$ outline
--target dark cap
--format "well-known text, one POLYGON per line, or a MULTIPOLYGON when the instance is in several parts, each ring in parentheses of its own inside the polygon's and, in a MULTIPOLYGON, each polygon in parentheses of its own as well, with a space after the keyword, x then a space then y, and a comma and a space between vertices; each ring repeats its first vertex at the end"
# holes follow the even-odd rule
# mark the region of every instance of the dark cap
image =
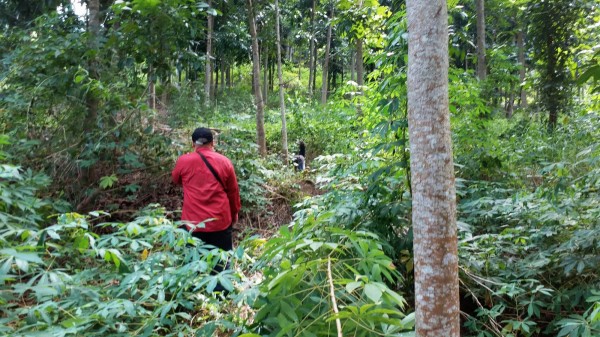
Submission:
POLYGON ((192 140, 194 144, 201 145, 207 144, 213 141, 213 135, 211 130, 207 128, 198 128, 193 132, 192 136, 192 140))

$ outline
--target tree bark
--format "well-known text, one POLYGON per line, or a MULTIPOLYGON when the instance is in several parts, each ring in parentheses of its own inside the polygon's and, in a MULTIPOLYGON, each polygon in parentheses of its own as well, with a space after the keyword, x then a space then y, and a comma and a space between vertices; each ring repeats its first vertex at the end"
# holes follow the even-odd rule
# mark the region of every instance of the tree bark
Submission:
POLYGON ((350 81, 355 81, 355 54, 352 52, 351 52, 349 68, 350 68, 350 81))
POLYGON ((525 51, 524 40, 524 34, 522 29, 520 29, 517 34, 517 38, 518 58, 520 66, 519 72, 520 86, 519 84, 520 92, 520 107, 527 108, 528 104, 527 99, 527 95, 526 90, 522 87, 525 81, 526 71, 525 51))
MULTIPOLYGON (((163 108, 167 106, 168 94, 169 89, 171 80, 170 81, 170 76, 167 76, 163 82, 163 90, 162 95, 160 101, 161 105, 163 108)), ((166 111, 166 110, 167 109, 163 110, 166 111)))
POLYGON ((313 75, 312 80, 311 99, 316 86, 317 68, 317 57, 318 47, 315 42, 314 47, 314 54, 312 66, 313 68, 313 75))
POLYGON ((412 219, 414 234, 416 329, 417 337, 436 337, 441 336, 458 337, 460 332, 456 210, 456 201, 448 100, 448 25, 447 4, 445 0, 407 0, 407 12, 409 39, 408 68, 408 110, 412 199, 412 219))
POLYGON ((284 86, 282 73, 281 56, 281 44, 280 21, 280 16, 279 9, 278 0, 275 0, 276 20, 277 49, 277 69, 279 85, 279 92, 280 106, 282 125, 281 129, 282 141, 282 156, 283 164, 287 166, 288 156, 287 130, 286 119, 286 111, 284 90, 284 86))
POLYGON ((267 153, 266 146, 266 141, 264 125, 264 104, 260 84, 260 59, 258 42, 252 0, 247 0, 247 8, 249 24, 249 28, 252 41, 253 89, 254 89, 255 101, 257 111, 256 115, 257 135, 257 143, 261 157, 265 157, 267 153))
POLYGON ((227 68, 225 61, 221 60, 221 92, 224 93, 225 91, 226 78, 227 68))
POLYGON ((357 83, 359 86, 359 90, 362 94, 363 90, 364 80, 364 75, 363 52, 363 40, 364 39, 360 38, 356 40, 356 67, 357 79, 357 83))
POLYGON ((265 103, 267 102, 268 96, 268 48, 266 42, 264 42, 264 47, 263 51, 264 53, 263 57, 264 61, 263 70, 263 98, 265 103))
MULTIPOLYGON (((358 37, 356 44, 356 66, 358 90, 362 97, 363 92, 364 80, 364 74, 363 51, 363 39, 358 37)), ((359 97, 357 107, 357 113, 360 117, 362 114, 362 98, 359 97)))
MULTIPOLYGON (((205 72, 205 84, 204 93, 205 99, 204 106, 210 106, 211 100, 212 73, 212 36, 214 20, 213 16, 211 14, 207 14, 207 26, 206 49, 205 72)), ((212 0, 208 0, 208 6, 211 7, 212 5, 212 0)))
POLYGON ((480 80, 484 80, 486 77, 486 58, 485 35, 485 21, 484 0, 476 0, 477 26, 477 75, 480 80))
POLYGON ((515 98, 514 91, 514 86, 512 83, 509 88, 509 92, 507 100, 506 109, 506 116, 508 119, 512 118, 514 110, 514 102, 515 98))
POLYGON ((334 16, 333 11, 333 5, 331 9, 331 14, 329 18, 329 22, 328 26, 326 48, 324 58, 322 73, 322 83, 321 100, 321 104, 327 104, 328 84, 328 71, 330 55, 331 40, 332 30, 332 25, 331 20, 332 22, 334 16))
POLYGON ((314 79, 316 75, 316 63, 315 61, 316 57, 315 38, 314 19, 316 7, 316 0, 312 0, 312 6, 310 23, 311 27, 310 34, 310 47, 309 54, 310 52, 309 61, 309 72, 308 91, 310 96, 312 96, 314 88, 314 79))
POLYGON ((210 97, 213 102, 215 98, 218 93, 219 77, 219 72, 218 63, 216 57, 216 53, 213 49, 213 60, 211 64, 212 76, 212 80, 210 92, 210 97))
POLYGON ((150 65, 148 75, 147 74, 148 79, 148 104, 150 109, 156 109, 156 94, 154 76, 154 71, 152 67, 150 65))
POLYGON ((227 66, 227 70, 226 77, 227 85, 228 89, 231 89, 232 87, 232 69, 231 64, 228 64, 227 66))
MULTIPOLYGON (((88 29, 90 33, 90 37, 89 46, 91 50, 99 51, 100 25, 100 9, 99 0, 90 0, 88 4, 89 8, 89 14, 88 29)), ((87 113, 84 127, 88 130, 94 127, 97 123, 99 101, 93 92, 91 90, 87 92, 86 99, 87 113)), ((97 51, 89 62, 89 76, 94 80, 99 80, 99 73, 97 55, 97 51)))

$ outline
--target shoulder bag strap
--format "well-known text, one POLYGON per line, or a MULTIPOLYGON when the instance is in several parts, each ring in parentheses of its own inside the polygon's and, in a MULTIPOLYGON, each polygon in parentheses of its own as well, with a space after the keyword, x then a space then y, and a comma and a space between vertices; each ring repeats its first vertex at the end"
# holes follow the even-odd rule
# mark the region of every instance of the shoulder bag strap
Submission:
POLYGON ((208 161, 204 155, 203 155, 199 152, 197 152, 200 156, 208 168, 219 183, 226 192, 226 189, 224 185, 224 184, 214 168, 213 167, 208 161))

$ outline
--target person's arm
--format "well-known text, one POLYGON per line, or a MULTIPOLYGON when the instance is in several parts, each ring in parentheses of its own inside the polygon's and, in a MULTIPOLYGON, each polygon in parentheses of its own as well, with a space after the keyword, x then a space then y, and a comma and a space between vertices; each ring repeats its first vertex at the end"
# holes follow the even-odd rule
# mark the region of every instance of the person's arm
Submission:
POLYGON ((177 160, 175 167, 172 172, 172 181, 174 184, 178 184, 178 185, 182 183, 181 180, 181 169, 182 165, 181 162, 181 158, 177 160))
POLYGON ((227 181, 226 182, 226 191, 229 202, 231 215, 232 219, 232 224, 236 223, 238 219, 238 214, 241 207, 241 203, 238 184, 234 169, 231 163, 228 167, 229 172, 227 181))

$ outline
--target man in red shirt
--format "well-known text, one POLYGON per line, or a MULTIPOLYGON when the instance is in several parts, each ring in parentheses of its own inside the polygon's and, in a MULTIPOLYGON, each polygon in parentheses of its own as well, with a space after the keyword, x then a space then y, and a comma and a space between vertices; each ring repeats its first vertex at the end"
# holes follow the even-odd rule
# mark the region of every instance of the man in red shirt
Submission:
POLYGON ((218 247, 224 250, 232 250, 233 246, 232 239, 232 227, 237 221, 241 205, 238 184, 233 165, 228 158, 214 151, 213 135, 210 129, 204 128, 197 128, 191 136, 195 151, 181 156, 177 161, 172 174, 172 182, 183 185, 184 200, 181 219, 185 222, 188 230, 192 230, 192 235, 211 245, 218 247))

